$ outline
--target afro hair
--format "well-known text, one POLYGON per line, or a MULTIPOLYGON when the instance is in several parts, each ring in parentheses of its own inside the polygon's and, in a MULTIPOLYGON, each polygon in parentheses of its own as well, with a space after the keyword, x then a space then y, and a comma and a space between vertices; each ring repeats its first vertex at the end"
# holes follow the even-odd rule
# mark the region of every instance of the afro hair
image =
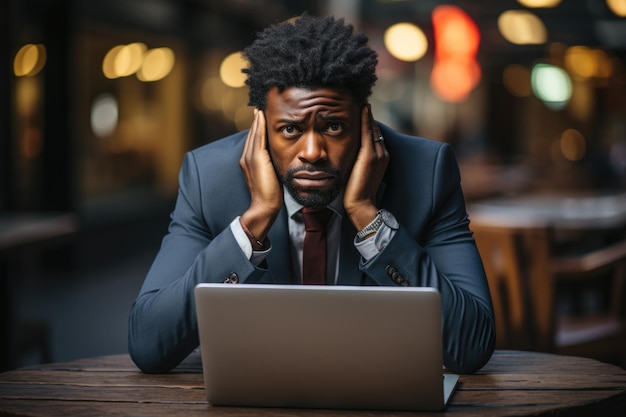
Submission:
POLYGON ((241 71, 247 74, 246 84, 249 88, 249 105, 261 109, 265 109, 268 90, 277 86, 281 91, 288 87, 311 88, 346 88, 358 103, 365 104, 376 81, 375 69, 378 61, 376 52, 367 46, 368 39, 366 34, 355 32, 353 26, 333 17, 318 18, 305 14, 295 20, 281 23, 271 26, 260 32, 256 40, 242 52, 249 66, 241 71))

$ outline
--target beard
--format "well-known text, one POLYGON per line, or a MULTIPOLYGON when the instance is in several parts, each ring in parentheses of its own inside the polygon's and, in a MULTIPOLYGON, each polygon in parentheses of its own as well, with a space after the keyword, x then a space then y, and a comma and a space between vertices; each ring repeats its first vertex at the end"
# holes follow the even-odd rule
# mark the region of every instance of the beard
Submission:
POLYGON ((342 188, 345 184, 345 177, 341 171, 337 168, 331 167, 321 167, 310 164, 290 169, 283 175, 274 167, 280 180, 294 200, 301 205, 305 207, 320 208, 324 207, 331 203, 340 193, 342 188), (329 174, 335 178, 333 186, 328 190, 322 190, 315 188, 298 188, 294 185, 293 180, 295 174, 302 171, 322 171, 329 174))

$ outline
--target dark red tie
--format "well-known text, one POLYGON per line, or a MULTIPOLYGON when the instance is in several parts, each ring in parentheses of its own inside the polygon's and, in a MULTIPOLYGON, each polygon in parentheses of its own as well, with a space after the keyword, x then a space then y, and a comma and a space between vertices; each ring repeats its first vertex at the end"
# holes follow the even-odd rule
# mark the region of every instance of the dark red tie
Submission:
POLYGON ((326 285, 326 227, 332 215, 332 211, 327 208, 321 208, 317 209, 305 207, 302 211, 306 231, 304 240, 303 251, 303 284, 308 285, 326 285))

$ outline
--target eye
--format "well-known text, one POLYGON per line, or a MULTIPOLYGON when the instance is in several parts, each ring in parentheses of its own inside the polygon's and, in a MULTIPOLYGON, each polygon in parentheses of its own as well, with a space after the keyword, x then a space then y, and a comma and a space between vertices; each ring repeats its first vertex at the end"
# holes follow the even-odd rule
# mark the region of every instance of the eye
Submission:
POLYGON ((327 125, 326 130, 328 133, 335 134, 339 134, 343 132, 344 128, 343 124, 336 122, 332 122, 327 125))
POLYGON ((299 130, 296 126, 292 125, 283 126, 280 130, 283 135, 284 136, 288 138, 294 138, 299 136, 300 135, 300 131, 299 130))

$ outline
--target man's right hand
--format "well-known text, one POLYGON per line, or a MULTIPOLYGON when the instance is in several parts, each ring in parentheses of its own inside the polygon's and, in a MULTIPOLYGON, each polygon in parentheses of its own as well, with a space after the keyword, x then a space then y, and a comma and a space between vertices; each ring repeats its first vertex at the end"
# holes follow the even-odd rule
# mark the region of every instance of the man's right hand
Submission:
MULTIPOLYGON (((251 204, 247 211, 242 214, 241 219, 242 223, 254 237, 254 240, 264 242, 267 233, 277 216, 283 204, 283 189, 275 172, 268 149, 268 142, 265 116, 262 110, 254 109, 254 119, 250 130, 247 136, 240 162, 240 166, 244 175, 251 197, 251 204)), ((253 248, 259 249, 253 240, 253 248)))

